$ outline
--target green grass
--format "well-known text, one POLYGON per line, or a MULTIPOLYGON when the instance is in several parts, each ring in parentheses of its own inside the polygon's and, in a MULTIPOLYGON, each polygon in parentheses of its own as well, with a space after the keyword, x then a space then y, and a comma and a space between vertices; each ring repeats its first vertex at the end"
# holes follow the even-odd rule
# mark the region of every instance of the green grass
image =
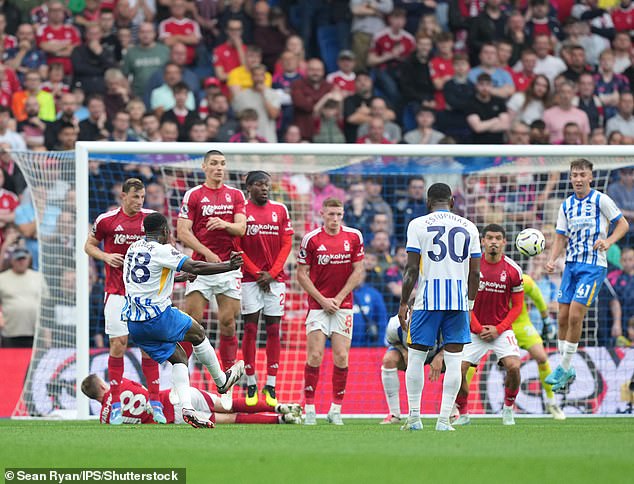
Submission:
POLYGON ((332 483, 393 483, 423 482, 480 483, 558 483, 565 484, 634 482, 634 419, 569 419, 562 423, 544 419, 518 419, 516 427, 503 427, 499 419, 482 419, 451 433, 435 433, 432 420, 424 420, 425 429, 421 432, 400 432, 397 426, 379 426, 377 421, 347 419, 345 427, 335 427, 322 423, 315 427, 280 425, 234 425, 220 426, 213 430, 196 430, 188 426, 126 425, 121 427, 101 426, 96 422, 21 421, 0 420, 0 462, 3 467, 187 467, 187 483, 332 483))

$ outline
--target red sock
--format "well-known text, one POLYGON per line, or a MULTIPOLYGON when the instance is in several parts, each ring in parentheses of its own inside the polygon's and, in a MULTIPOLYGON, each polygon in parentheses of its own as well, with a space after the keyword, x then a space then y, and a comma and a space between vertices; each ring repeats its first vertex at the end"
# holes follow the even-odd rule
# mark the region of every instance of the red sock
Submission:
POLYGON ((332 385, 332 401, 336 404, 341 405, 345 394, 346 382, 347 382, 348 368, 340 368, 336 366, 333 366, 332 385))
POLYGON ((305 401, 306 404, 314 404, 315 394, 316 389, 319 378, 320 367, 313 367, 306 364, 305 367, 305 385, 304 389, 305 401))
POLYGON ((124 370, 124 361, 123 357, 114 357, 110 355, 108 361, 108 375, 110 387, 112 398, 112 402, 115 403, 120 401, 120 384, 122 383, 124 370))
POLYGON ((280 326, 279 322, 274 324, 268 324, 266 327, 267 340, 266 341, 267 369, 267 375, 272 376, 276 376, 279 368, 280 350, 281 343, 280 342, 280 326))
POLYGON ((142 371, 144 375, 149 394, 149 399, 152 401, 159 401, 160 382, 159 375, 159 366, 157 362, 149 358, 142 358, 142 371))
POLYGON ((237 413, 235 424, 279 424, 278 416, 274 414, 263 414, 259 413, 253 414, 247 414, 237 413))
POLYGON ((247 406, 244 398, 234 398, 232 408, 233 413, 248 413, 250 414, 264 412, 272 412, 274 408, 266 404, 266 402, 261 398, 256 405, 252 406, 247 406))
POLYGON ((182 347, 186 354, 188 361, 189 359, 193 353, 193 344, 190 342, 186 341, 182 341, 178 344, 182 347))
POLYGON ((459 392, 456 398, 455 402, 461 414, 466 413, 468 413, 468 394, 463 394, 459 392))
POLYGON ((505 392, 504 405, 509 406, 513 406, 514 403, 517 395, 519 391, 519 388, 514 390, 508 389, 510 388, 505 387, 505 392))
POLYGON ((257 332, 258 324, 251 322, 245 322, 243 339, 242 344, 242 352, 245 365, 245 373, 250 376, 255 374, 256 343, 257 332))
POLYGON ((220 357, 224 370, 228 369, 235 363, 237 354, 238 346, 238 341, 235 335, 231 336, 227 336, 221 335, 220 340, 219 349, 220 357))

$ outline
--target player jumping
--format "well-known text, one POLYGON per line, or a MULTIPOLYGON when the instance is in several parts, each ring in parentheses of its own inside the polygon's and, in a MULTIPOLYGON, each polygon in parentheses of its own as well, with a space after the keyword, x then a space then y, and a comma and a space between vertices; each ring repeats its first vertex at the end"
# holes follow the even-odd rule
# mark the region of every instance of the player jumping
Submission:
POLYGON ((464 344, 470 343, 469 330, 469 311, 473 306, 478 288, 481 255, 477 227, 468 220, 450 212, 453 206, 453 198, 450 187, 442 183, 435 183, 429 189, 427 195, 429 214, 412 220, 407 228, 407 247, 408 259, 405 271, 398 317, 403 331, 407 331, 408 357, 406 380, 409 408, 408 419, 402 430, 422 430, 420 415, 421 398, 424 385, 424 364, 429 351, 436 344, 438 332, 441 331, 444 347, 445 372, 440 413, 436 426, 437 431, 454 431, 448 420, 462 379, 460 371, 464 344), (418 280, 418 286, 412 312, 410 312, 409 298, 418 280))
MULTIPOLYGON (((119 398, 119 385, 123 378, 124 368, 124 356, 128 342, 128 330, 127 323, 121 319, 121 312, 125 302, 125 289, 122 274, 123 258, 130 245, 144 236, 142 221, 152 211, 143 208, 145 188, 142 182, 135 178, 129 178, 122 184, 121 207, 103 214, 97 217, 85 243, 84 250, 90 256, 105 263, 106 272, 104 313, 105 319, 105 331, 109 338, 108 376, 113 400, 111 419, 113 426, 123 423, 119 398), (103 241, 103 250, 99 247, 103 241)), ((158 364, 142 352, 142 370, 147 382, 154 419, 158 423, 165 423, 162 406, 158 398, 159 386, 159 371, 158 364)))
MULTIPOLYGON (((193 409, 204 418, 218 424, 301 424, 301 406, 297 404, 277 404, 274 409, 264 403, 254 406, 247 406, 244 400, 234 400, 232 409, 226 410, 219 403, 216 395, 190 386, 193 409)), ((121 399, 123 403, 123 418, 125 424, 152 424, 153 420, 147 410, 149 391, 139 383, 124 378, 121 384, 121 399)), ((100 420, 102 424, 110 424, 112 398, 109 385, 94 373, 82 380, 81 391, 90 398, 101 403, 100 420)), ((174 402, 174 393, 169 390, 161 390, 158 395, 163 404, 168 425, 185 423, 182 417, 182 406, 178 401, 174 402)))
POLYGON ((341 407, 345 392, 348 370, 348 358, 353 328, 352 291, 359 283, 362 277, 364 252, 363 238, 359 231, 342 225, 344 211, 342 201, 328 197, 323 203, 320 213, 324 222, 322 227, 306 234, 302 241, 298 258, 298 282, 308 294, 309 311, 306 319, 307 349, 307 360, 305 368, 305 425, 316 425, 315 393, 327 338, 331 340, 333 356, 332 396, 333 400, 327 416, 328 422, 342 426, 341 407))
POLYGON ((263 171, 252 171, 247 174, 246 183, 249 198, 246 204, 247 230, 241 241, 244 263, 243 269, 244 273, 241 304, 244 321, 244 334, 242 346, 247 377, 247 405, 256 405, 258 401, 257 383, 255 373, 256 339, 260 312, 263 312, 266 328, 267 379, 263 391, 267 404, 273 406, 277 404, 275 387, 280 357, 280 323, 284 310, 286 292, 284 266, 292 247, 292 237, 294 233, 288 211, 284 204, 269 200, 271 178, 269 174, 263 171))
POLYGON ((216 384, 220 394, 227 393, 243 373, 244 363, 240 360, 224 373, 221 368, 214 349, 205 335, 203 327, 188 315, 173 307, 170 299, 174 282, 174 271, 183 271, 190 274, 205 275, 224 273, 237 270, 243 264, 239 253, 231 253, 230 262, 214 263, 192 260, 169 244, 170 233, 167 219, 161 213, 151 213, 143 221, 146 238, 131 245, 126 254, 124 264, 124 278, 126 293, 126 302, 122 312, 122 319, 128 322, 128 328, 136 344, 157 362, 171 361, 173 386, 182 405, 183 420, 194 427, 214 428, 213 422, 197 414, 193 407, 189 383, 188 360, 186 353, 178 343, 184 341, 192 342, 194 355, 209 371, 216 384))
MULTIPOLYGON (((228 261, 232 250, 237 250, 239 238, 246 233, 245 199, 243 193, 237 189, 224 184, 226 165, 226 158, 220 151, 212 150, 206 153, 202 166, 205 176, 205 182, 187 191, 183 199, 177 223, 177 232, 179 240, 194 251, 193 259, 217 263, 223 261, 228 261)), ((218 317, 220 333, 219 352, 224 369, 228 368, 235 362, 238 348, 238 341, 236 335, 236 318, 240 310, 241 288, 242 273, 237 269, 227 273, 199 277, 193 282, 187 284, 185 302, 186 312, 197 321, 202 321, 206 304, 214 295, 218 306, 218 317)), ((231 407, 231 391, 221 399, 226 408, 231 407)))
POLYGON ((560 365, 546 378, 546 382, 552 385, 554 391, 564 390, 575 379, 576 373, 572 365, 572 359, 577 350, 582 331, 583 322, 588 308, 592 303, 606 275, 607 269, 606 251, 629 231, 629 225, 619 209, 610 197, 591 188, 593 165, 586 159, 576 159, 570 163, 570 179, 574 193, 563 202, 559 210, 554 243, 546 269, 549 274, 554 272, 559 255, 566 247, 566 261, 559 292, 558 335, 558 349, 561 356, 560 365), (608 238, 610 226, 614 225, 612 233, 608 238))

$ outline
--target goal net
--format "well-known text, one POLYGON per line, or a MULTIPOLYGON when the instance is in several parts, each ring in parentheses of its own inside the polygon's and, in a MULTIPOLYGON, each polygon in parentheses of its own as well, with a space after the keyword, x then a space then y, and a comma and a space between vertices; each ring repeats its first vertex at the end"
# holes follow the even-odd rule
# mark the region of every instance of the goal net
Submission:
MULTIPOLYGON (((76 153, 13 153, 25 176, 36 211, 39 239, 39 263, 47 285, 42 304, 32 357, 15 416, 40 416, 57 415, 84 418, 98 412, 99 406, 77 394, 78 383, 90 372, 106 378, 108 353, 103 320, 103 266, 88 259, 82 249, 89 227, 97 215, 117 205, 122 182, 129 177, 138 177, 146 184, 146 207, 165 213, 174 225, 184 192, 205 180, 199 165, 207 149, 220 149, 228 159, 227 184, 243 189, 246 172, 256 169, 268 170, 274 180, 270 198, 287 204, 295 231, 294 248, 285 267, 288 274, 286 308, 281 327, 282 349, 277 388, 280 401, 302 402, 305 358, 305 334, 306 296, 297 283, 295 258, 302 235, 320 225, 319 206, 327 195, 345 200, 345 223, 362 231, 367 251, 365 290, 356 291, 354 329, 344 414, 379 415, 388 413, 381 382, 381 363, 387 347, 384 338, 387 318, 397 312, 407 222, 426 211, 424 196, 429 185, 441 181, 451 185, 455 198, 455 211, 473 221, 480 228, 489 223, 500 223, 507 231, 507 253, 535 280, 548 304, 549 315, 556 320, 556 300, 561 270, 551 277, 544 273, 545 255, 529 259, 518 254, 513 242, 518 231, 531 226, 544 232, 549 250, 559 205, 571 192, 568 176, 569 161, 582 155, 595 163, 594 188, 606 192, 618 176, 618 168, 630 165, 630 147, 413 146, 283 145, 164 143, 94 143, 79 143, 76 153)), ((634 350, 614 347, 609 291, 603 289, 588 313, 579 352, 574 361, 578 377, 567 394, 556 396, 567 413, 613 415, 632 410, 621 398, 621 386, 633 377, 634 350)), ((492 354, 482 360, 471 387, 470 413, 496 414, 502 407, 504 375, 492 354)), ((542 414, 546 397, 539 383, 537 365, 523 350, 522 384, 517 403, 519 413, 542 414)), ((327 348, 316 394, 317 413, 325 413, 331 400, 332 355, 327 348)), ((436 414, 440 406, 441 382, 425 382, 422 413, 436 414)), ((132 346, 125 358, 125 377, 143 382, 139 351, 132 346)), ((260 389, 266 379, 265 329, 262 322, 258 333, 257 374, 260 389)), ((213 345, 218 346, 217 310, 212 301, 202 322, 213 345)), ((206 371, 193 360, 191 365, 192 385, 212 391, 216 389, 206 371)), ((553 369, 557 364, 556 338, 544 340, 553 369)), ((529 301, 531 321, 541 335, 543 327, 541 315, 529 301)), ((161 387, 170 387, 170 364, 161 367, 161 387)), ((175 305, 183 305, 184 285, 176 285, 173 298, 175 305)), ((404 376, 401 371, 401 409, 406 412, 404 376)), ((619 254, 616 247, 607 255, 611 263, 618 264, 619 254)), ((237 322, 238 338, 242 342, 242 321, 237 322)), ((240 387, 233 398, 242 396, 240 387)))

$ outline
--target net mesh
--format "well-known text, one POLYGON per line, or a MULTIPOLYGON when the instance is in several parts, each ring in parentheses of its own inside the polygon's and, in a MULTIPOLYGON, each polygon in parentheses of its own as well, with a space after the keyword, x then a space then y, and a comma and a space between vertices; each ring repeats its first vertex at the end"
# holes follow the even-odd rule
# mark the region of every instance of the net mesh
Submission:
MULTIPOLYGON (((342 152, 341 156, 227 155, 229 171, 226 184, 244 189, 244 177, 249 170, 262 169, 272 174, 273 184, 270 197, 287 205, 297 235, 286 268, 288 274, 286 312, 282 320, 282 349, 277 390, 282 401, 303 401, 306 295, 297 283, 295 257, 302 235, 320 225, 319 206, 326 195, 346 199, 346 223, 361 230, 366 240, 366 283, 377 291, 378 298, 359 293, 355 302, 355 327, 344 413, 387 414, 380 373, 385 347, 384 334, 388 316, 396 313, 399 297, 407 222, 426 211, 422 196, 429 185, 440 180, 452 186, 456 202, 455 210, 482 227, 488 223, 501 223, 508 231, 507 253, 535 279, 549 305, 551 316, 556 317, 556 295, 561 271, 554 278, 544 275, 545 256, 527 258, 518 254, 512 242, 522 228, 533 227, 543 231, 549 247, 559 205, 570 192, 567 174, 570 158, 523 157, 518 159, 454 157, 351 157, 342 152)), ((56 222, 47 233, 39 231, 41 269, 49 290, 44 300, 31 363, 16 415, 46 415, 75 408, 75 324, 90 324, 91 346, 90 371, 106 378, 107 342, 104 332, 103 303, 104 272, 102 264, 91 260, 90 323, 74 318, 74 244, 75 214, 73 153, 16 153, 14 157, 23 171, 36 204, 42 207, 38 222, 42 231, 47 211, 54 211, 56 222)), ((174 225, 184 192, 204 181, 200 156, 189 155, 137 156, 116 153, 90 156, 90 191, 88 207, 80 202, 79 210, 88 210, 90 221, 117 205, 122 182, 129 177, 138 177, 146 184, 146 207, 165 213, 174 225)), ((634 372, 634 356, 630 351, 611 347, 609 301, 600 297, 588 314, 581 343, 584 348, 575 359, 579 377, 567 395, 558 397, 569 412, 609 414, 626 411, 626 403, 620 401, 619 388, 634 372)), ((483 359, 472 387, 471 412, 497 413, 503 404, 503 376, 493 356, 483 359)), ((516 403, 520 412, 543 413, 545 396, 539 384, 537 365, 523 352, 522 387, 516 403)), ((628 160, 606 157, 591 159, 595 166, 594 188, 606 192, 617 168, 628 165, 628 160)), ((332 356, 327 350, 316 395, 317 411, 325 413, 331 400, 332 356)), ((425 383, 423 413, 437 413, 440 401, 441 383, 425 383)), ((263 322, 259 329, 256 374, 261 388, 266 377, 265 330, 263 322)), ((213 345, 218 347, 217 309, 212 301, 202 322, 213 345)), ((125 377, 143 382, 138 350, 132 348, 126 358, 125 377)), ((206 371, 192 361, 192 386, 216 390, 206 371)), ((176 285, 172 301, 182 308, 184 285, 176 285)), ((538 332, 542 332, 542 319, 533 307, 529 315, 538 332)), ((169 363, 160 370, 162 387, 170 386, 169 363)), ((406 411, 405 384, 401 373, 401 408, 406 411)), ((550 357, 553 368, 559 362, 555 351, 550 357)), ((238 322, 238 339, 242 341, 243 324, 238 322)), ((556 342, 552 340, 545 344, 552 351, 556 342)), ((99 409, 93 401, 93 413, 99 409)), ((610 254, 611 262, 619 255, 610 254)))

